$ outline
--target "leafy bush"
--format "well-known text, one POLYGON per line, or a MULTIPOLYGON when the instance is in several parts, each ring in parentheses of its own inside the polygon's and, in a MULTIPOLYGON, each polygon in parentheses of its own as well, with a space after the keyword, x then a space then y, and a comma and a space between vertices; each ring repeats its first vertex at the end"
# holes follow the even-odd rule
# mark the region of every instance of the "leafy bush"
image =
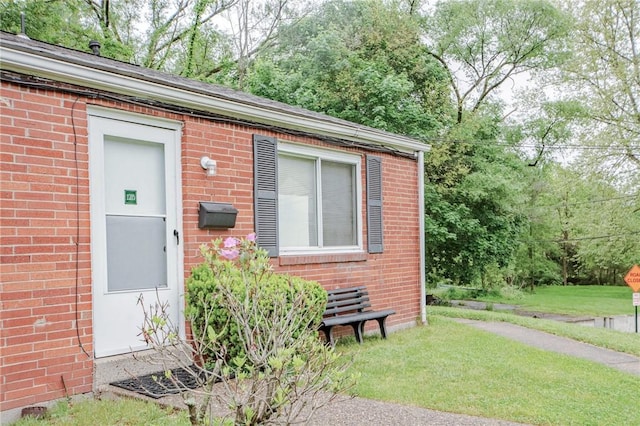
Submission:
MULTIPOLYGON (((247 303, 258 296, 255 290, 259 288, 259 297, 257 301, 266 316, 273 314, 273 309, 280 309, 285 313, 294 310, 297 330, 293 330, 291 338, 295 339, 310 328, 316 330, 321 322, 327 299, 326 291, 316 282, 305 280, 298 277, 274 273, 270 266, 266 252, 257 247, 252 237, 242 240, 231 238, 224 240, 218 239, 209 246, 200 247, 205 261, 192 269, 192 275, 187 279, 186 314, 196 335, 207 335, 210 327, 223 351, 221 352, 210 345, 205 352, 205 358, 208 363, 215 362, 222 352, 225 362, 233 359, 247 357, 240 339, 239 321, 232 314, 225 292, 230 292, 236 300, 247 303), (302 306, 294 306, 294 303, 302 303, 302 306)), ((259 318, 246 318, 247 324, 252 327, 261 325, 255 323, 259 318)))
POLYGON ((187 317, 191 322, 191 333, 182 340, 178 327, 171 323, 167 301, 146 305, 140 297, 145 319, 142 328, 143 339, 156 351, 152 362, 161 364, 167 378, 180 390, 192 425, 213 424, 256 425, 305 423, 317 411, 354 385, 355 378, 348 370, 352 360, 343 357, 319 338, 318 327, 328 298, 324 289, 317 283, 286 275, 273 273, 267 254, 256 246, 254 233, 243 239, 228 238, 200 248, 205 261, 194 268, 187 284, 187 317), (199 386, 193 390, 170 372, 169 365, 180 365, 199 386), (211 406, 216 401, 228 410, 224 417, 216 418, 211 406), (218 382, 221 392, 215 390, 218 382))
POLYGON ((516 301, 524 299, 524 291, 516 287, 512 286, 504 286, 504 287, 493 290, 489 292, 489 296, 499 297, 503 299, 516 301))

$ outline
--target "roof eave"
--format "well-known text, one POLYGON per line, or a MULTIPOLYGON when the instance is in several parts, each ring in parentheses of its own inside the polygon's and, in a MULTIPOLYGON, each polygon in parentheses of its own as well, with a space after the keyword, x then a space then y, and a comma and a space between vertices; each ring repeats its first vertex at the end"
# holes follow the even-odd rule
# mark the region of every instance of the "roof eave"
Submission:
POLYGON ((295 114, 290 111, 281 110, 273 105, 263 105, 217 96, 191 89, 186 85, 167 85, 166 83, 154 81, 142 74, 124 73, 116 67, 110 68, 103 64, 99 67, 43 55, 36 52, 13 48, 4 43, 0 45, 1 68, 9 71, 51 79, 84 87, 152 100, 264 124, 276 126, 329 137, 388 147, 407 153, 413 153, 429 150, 429 145, 404 136, 381 131, 341 120, 338 124, 330 119, 323 120, 316 115, 295 114))

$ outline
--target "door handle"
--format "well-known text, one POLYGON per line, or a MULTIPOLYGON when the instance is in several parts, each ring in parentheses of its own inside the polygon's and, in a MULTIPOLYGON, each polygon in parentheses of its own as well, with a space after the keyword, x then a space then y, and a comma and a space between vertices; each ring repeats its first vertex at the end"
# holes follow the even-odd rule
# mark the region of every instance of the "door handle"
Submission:
POLYGON ((176 238, 177 244, 178 245, 180 244, 179 231, 175 230, 174 229, 173 234, 176 238))

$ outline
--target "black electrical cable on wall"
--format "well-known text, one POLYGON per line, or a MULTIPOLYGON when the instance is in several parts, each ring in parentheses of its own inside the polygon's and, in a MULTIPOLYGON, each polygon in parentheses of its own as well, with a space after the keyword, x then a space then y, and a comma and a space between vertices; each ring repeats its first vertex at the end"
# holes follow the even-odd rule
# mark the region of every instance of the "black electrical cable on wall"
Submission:
POLYGON ((85 350, 80 334, 79 319, 79 300, 80 296, 79 291, 79 266, 80 244, 80 185, 79 170, 77 134, 74 116, 76 105, 80 98, 77 96, 71 107, 71 120, 73 133, 74 151, 74 158, 76 181, 75 180, 76 192, 76 224, 75 247, 75 304, 76 332, 79 346, 85 355, 89 358, 92 356, 85 350))

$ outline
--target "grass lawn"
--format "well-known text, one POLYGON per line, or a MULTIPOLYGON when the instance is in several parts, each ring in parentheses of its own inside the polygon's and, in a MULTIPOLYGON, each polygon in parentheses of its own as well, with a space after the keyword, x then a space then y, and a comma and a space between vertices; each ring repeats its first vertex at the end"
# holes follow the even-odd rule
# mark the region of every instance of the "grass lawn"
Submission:
POLYGON ((550 286, 537 288, 534 293, 519 293, 516 298, 493 296, 480 297, 478 300, 500 303, 515 304, 526 310, 573 315, 607 316, 618 315, 632 315, 635 311, 632 302, 632 290, 627 286, 550 286))
POLYGON ((119 399, 115 400, 86 400, 69 404, 61 401, 51 409, 49 418, 45 420, 38 420, 31 418, 20 419, 14 426, 40 426, 44 425, 97 426, 117 425, 140 426, 186 426, 190 424, 187 412, 165 409, 156 404, 132 399, 119 399))
POLYGON ((360 374, 356 392, 363 397, 447 411, 534 424, 557 425, 623 425, 640 424, 640 411, 628 396, 640 393, 640 378, 587 361, 536 349, 487 332, 480 331, 439 316, 430 316, 430 325, 392 334, 388 340, 367 340, 363 346, 351 345, 343 349, 355 357, 354 369, 360 374))

